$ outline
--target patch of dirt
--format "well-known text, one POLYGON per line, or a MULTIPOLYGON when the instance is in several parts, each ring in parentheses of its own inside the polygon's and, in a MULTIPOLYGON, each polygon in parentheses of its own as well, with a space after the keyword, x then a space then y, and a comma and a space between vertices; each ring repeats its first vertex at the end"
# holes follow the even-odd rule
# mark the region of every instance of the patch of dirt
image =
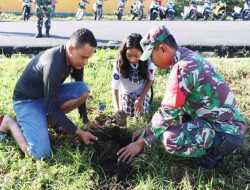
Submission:
POLYGON ((116 177, 118 181, 125 180, 132 177, 133 171, 132 165, 130 164, 120 162, 116 161, 118 160, 117 152, 124 147, 130 143, 132 138, 132 135, 128 133, 127 129, 123 127, 126 125, 126 116, 122 113, 118 113, 113 116, 108 116, 102 114, 95 119, 95 121, 104 128, 94 128, 90 129, 91 133, 98 137, 98 141, 93 145, 95 151, 92 158, 92 164, 99 172, 104 174, 110 177, 116 177))

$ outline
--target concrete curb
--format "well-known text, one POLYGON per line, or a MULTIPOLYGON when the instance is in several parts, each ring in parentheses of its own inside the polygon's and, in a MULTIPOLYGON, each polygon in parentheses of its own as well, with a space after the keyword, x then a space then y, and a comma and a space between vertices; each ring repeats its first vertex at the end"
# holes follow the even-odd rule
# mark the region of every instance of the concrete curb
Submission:
MULTIPOLYGON (((206 52, 212 52, 216 54, 217 56, 222 57, 226 57, 230 58, 235 57, 250 57, 250 45, 248 46, 209 46, 189 45, 181 45, 188 48, 194 51, 197 51, 201 53, 206 52)), ((19 54, 17 53, 26 54, 38 54, 38 53, 54 46, 15 46, 0 46, 0 52, 9 57, 13 54, 19 54)), ((118 49, 120 45, 119 43, 115 44, 98 44, 98 48, 108 49, 118 49)))

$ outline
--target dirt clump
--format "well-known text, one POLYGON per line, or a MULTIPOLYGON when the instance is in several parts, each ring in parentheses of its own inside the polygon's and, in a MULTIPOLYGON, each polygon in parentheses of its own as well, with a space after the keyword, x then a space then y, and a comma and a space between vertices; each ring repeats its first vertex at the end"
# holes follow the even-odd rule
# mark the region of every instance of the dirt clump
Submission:
POLYGON ((101 114, 97 117, 95 119, 96 122, 100 125, 107 128, 114 127, 122 127, 126 126, 127 122, 126 120, 127 116, 126 116, 125 112, 121 111, 117 111, 114 115, 115 116, 109 116, 102 114, 101 114))
POLYGON ((98 137, 98 141, 93 145, 95 151, 92 158, 92 163, 95 168, 106 175, 112 177, 116 177, 118 181, 125 180, 132 177, 133 171, 131 164, 124 163, 122 162, 118 162, 118 158, 117 153, 120 149, 124 147, 130 143, 133 136, 127 132, 129 131, 124 127, 126 123, 126 117, 122 112, 113 116, 109 116, 102 114, 95 119, 98 124, 102 126, 102 128, 91 128, 90 131, 93 134, 98 137))

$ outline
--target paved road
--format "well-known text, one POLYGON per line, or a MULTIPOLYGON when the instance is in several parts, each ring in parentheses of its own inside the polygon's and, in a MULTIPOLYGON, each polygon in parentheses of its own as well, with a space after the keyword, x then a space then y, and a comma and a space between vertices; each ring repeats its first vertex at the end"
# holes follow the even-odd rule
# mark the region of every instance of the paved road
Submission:
POLYGON ((250 46, 250 22, 238 21, 239 22, 227 21, 198 21, 194 22, 190 21, 171 21, 173 22, 165 21, 78 21, 52 21, 51 38, 44 38, 38 39, 34 38, 36 31, 36 22, 0 22, 0 47, 6 46, 21 47, 31 47, 38 46, 36 47, 56 46, 65 43, 71 34, 77 29, 81 27, 85 27, 93 31, 98 40, 98 44, 102 45, 110 41, 120 42, 125 36, 131 32, 138 32, 144 35, 151 27, 163 24, 167 26, 174 35, 180 45, 189 45, 212 46, 218 45, 231 46, 250 46))

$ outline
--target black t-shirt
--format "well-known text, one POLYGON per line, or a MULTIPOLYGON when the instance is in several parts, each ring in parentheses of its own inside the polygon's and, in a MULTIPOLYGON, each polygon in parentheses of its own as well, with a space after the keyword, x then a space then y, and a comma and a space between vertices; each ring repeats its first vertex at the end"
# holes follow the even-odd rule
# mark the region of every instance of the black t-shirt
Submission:
POLYGON ((58 126, 62 126, 70 132, 74 132, 77 128, 72 121, 71 122, 60 108, 58 102, 59 91, 61 85, 70 74, 75 80, 79 81, 83 81, 83 69, 77 70, 67 65, 66 58, 66 45, 61 46, 49 49, 41 53, 34 57, 26 67, 19 79, 14 90, 13 100, 37 99, 44 98, 47 110, 47 114, 52 117, 54 123, 58 126))

